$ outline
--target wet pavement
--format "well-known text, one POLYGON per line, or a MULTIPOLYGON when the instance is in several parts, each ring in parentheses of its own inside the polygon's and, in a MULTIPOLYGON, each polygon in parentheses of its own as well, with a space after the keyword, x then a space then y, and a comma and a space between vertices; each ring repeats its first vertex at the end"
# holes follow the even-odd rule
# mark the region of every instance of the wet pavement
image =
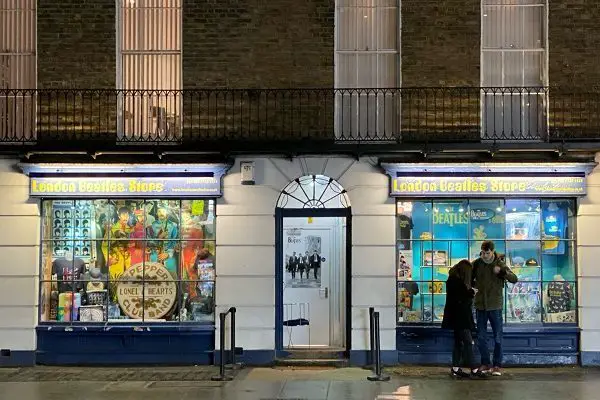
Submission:
POLYGON ((507 369, 504 377, 484 380, 455 380, 449 377, 445 368, 397 367, 385 370, 392 376, 389 382, 369 382, 366 378, 371 372, 356 368, 338 369, 293 369, 247 368, 237 372, 234 380, 226 383, 214 382, 209 379, 218 371, 211 367, 103 368, 75 368, 38 367, 22 369, 0 369, 0 399, 21 400, 92 400, 101 399, 122 400, 170 400, 187 399, 210 400, 391 400, 457 399, 500 400, 600 399, 600 370, 575 368, 507 369))

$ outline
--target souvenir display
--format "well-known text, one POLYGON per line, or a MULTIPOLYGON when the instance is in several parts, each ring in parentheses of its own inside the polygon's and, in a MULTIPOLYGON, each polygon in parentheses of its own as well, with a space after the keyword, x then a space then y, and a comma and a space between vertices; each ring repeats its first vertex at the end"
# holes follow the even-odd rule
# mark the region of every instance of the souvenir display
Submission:
MULTIPOLYGON (((397 201, 397 295, 398 321, 407 322, 409 310, 417 312, 420 322, 441 322, 446 295, 444 284, 448 276, 449 268, 463 259, 473 261, 480 256, 481 244, 485 239, 495 242, 497 255, 519 278, 517 285, 507 285, 504 306, 507 323, 563 322, 576 318, 572 312, 576 309, 574 290, 576 278, 573 233, 569 224, 574 215, 574 201, 563 199, 473 199, 459 200, 435 200, 397 201), (403 283, 412 277, 422 289, 419 294, 410 294, 403 283), (566 279, 560 281, 553 278, 561 273, 566 279), (410 250, 406 249, 410 241, 410 250)), ((410 314, 413 319, 417 314, 410 314)))
POLYGON ((101 321, 116 319, 140 319, 172 321, 214 321, 215 241, 215 219, 214 200, 170 200, 96 199, 92 200, 46 200, 42 201, 43 217, 43 281, 49 283, 41 285, 41 297, 42 321, 76 322, 81 321, 98 321, 98 310, 101 310, 101 321))

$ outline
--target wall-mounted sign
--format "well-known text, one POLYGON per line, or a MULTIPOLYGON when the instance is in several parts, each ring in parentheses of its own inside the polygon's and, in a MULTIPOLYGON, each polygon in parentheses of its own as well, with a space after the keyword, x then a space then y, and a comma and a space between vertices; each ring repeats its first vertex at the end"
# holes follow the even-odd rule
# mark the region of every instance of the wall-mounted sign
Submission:
POLYGON ((255 163, 252 161, 240 161, 241 177, 241 185, 255 185, 255 163))
POLYGON ((486 196, 506 196, 513 195, 536 196, 542 197, 547 196, 581 196, 586 194, 585 178, 581 177, 553 176, 522 177, 478 176, 474 177, 454 176, 441 177, 437 176, 422 176, 416 177, 402 176, 393 178, 391 184, 391 196, 427 197, 432 196, 467 196, 471 197, 486 196))
POLYGON ((117 286, 117 299, 120 307, 127 316, 134 319, 159 319, 165 316, 173 307, 176 301, 177 291, 177 287, 169 271, 161 263, 147 262, 133 265, 124 272, 120 277, 117 286))
POLYGON ((37 197, 113 197, 145 197, 149 196, 170 197, 213 197, 221 195, 220 178, 211 176, 203 177, 126 177, 120 176, 94 177, 47 176, 43 177, 30 177, 30 195, 37 197))

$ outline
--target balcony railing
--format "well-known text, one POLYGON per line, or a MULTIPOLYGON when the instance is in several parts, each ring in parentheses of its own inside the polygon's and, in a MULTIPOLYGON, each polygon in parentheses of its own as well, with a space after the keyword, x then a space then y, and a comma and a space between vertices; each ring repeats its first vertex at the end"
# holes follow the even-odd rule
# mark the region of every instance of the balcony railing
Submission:
POLYGON ((142 143, 164 144, 219 141, 247 141, 260 142, 314 140, 326 140, 335 143, 399 143, 509 141, 547 142, 562 141, 597 141, 600 137, 600 92, 577 93, 557 88, 536 88, 428 87, 423 88, 371 89, 219 89, 168 91, 130 90, 26 90, 0 89, 0 142, 4 144, 35 144, 62 141, 98 141, 129 144, 142 143))

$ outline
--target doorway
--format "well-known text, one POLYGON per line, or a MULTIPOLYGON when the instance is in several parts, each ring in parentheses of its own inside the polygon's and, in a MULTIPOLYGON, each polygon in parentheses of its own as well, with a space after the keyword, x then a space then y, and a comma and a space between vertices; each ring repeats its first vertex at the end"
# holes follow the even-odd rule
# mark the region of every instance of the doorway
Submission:
POLYGON ((347 355, 350 348, 350 323, 351 289, 350 285, 351 245, 351 211, 345 190, 330 178, 315 175, 297 179, 282 191, 276 212, 276 315, 275 328, 277 356, 284 356, 293 350, 335 350, 341 354, 347 355), (327 208, 328 203, 336 208, 327 208), (305 196, 305 202, 298 201, 305 196), (291 203, 297 207, 288 207, 291 203))

